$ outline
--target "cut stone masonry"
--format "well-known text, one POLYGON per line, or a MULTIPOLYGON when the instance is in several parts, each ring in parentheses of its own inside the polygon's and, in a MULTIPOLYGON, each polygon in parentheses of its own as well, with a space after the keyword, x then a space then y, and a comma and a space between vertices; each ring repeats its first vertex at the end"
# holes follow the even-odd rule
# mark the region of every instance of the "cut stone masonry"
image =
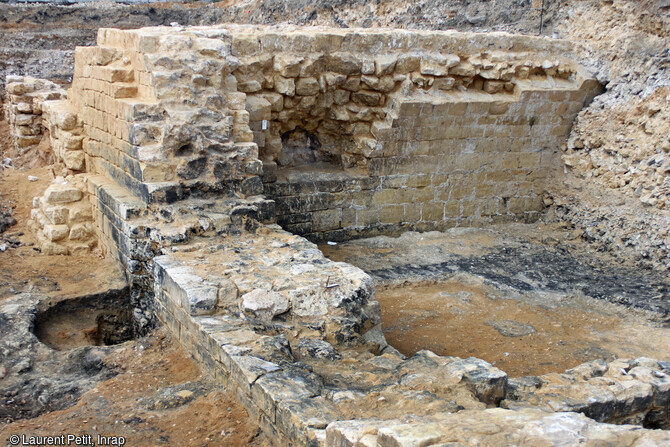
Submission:
POLYGON ((60 176, 53 180, 42 197, 34 197, 31 213, 30 227, 36 235, 38 244, 42 253, 49 255, 74 255, 87 253, 97 246, 97 233, 94 223, 91 204, 85 183, 87 179, 82 176, 70 176, 66 179, 60 176))
MULTIPOLYGON (((7 76, 6 82, 7 100, 5 107, 6 116, 9 123, 12 142, 19 153, 24 153, 41 142, 44 128, 43 119, 44 107, 47 102, 65 98, 67 93, 58 85, 46 80, 20 76, 7 76)), ((53 152, 57 152, 56 146, 53 152)))
POLYGON ((557 422, 570 431, 568 439, 628 440, 630 445, 670 442, 667 432, 603 424, 568 411, 582 412, 601 422, 649 422, 667 428, 670 369, 667 363, 643 359, 626 361, 631 374, 616 376, 620 363, 586 366, 558 377, 513 379, 480 358, 441 357, 425 350, 408 359, 385 342, 372 278, 356 267, 327 260, 313 243, 286 230, 320 239, 515 220, 532 220, 543 206, 544 182, 551 169, 558 166, 557 148, 567 137, 573 117, 598 91, 597 83, 570 59, 570 45, 564 41, 511 35, 222 25, 214 27, 160 27, 126 31, 101 28, 96 47, 77 48, 74 79, 67 101, 48 109, 64 146, 81 136, 86 173, 57 181, 36 204, 35 220, 52 212, 49 198, 68 184, 85 185, 102 250, 120 260, 128 277, 137 333, 150 329, 158 317, 197 359, 239 398, 270 438, 279 445, 365 446, 434 445, 490 437, 492 444, 554 442, 557 422), (589 387, 607 387, 604 400, 589 400, 589 387))

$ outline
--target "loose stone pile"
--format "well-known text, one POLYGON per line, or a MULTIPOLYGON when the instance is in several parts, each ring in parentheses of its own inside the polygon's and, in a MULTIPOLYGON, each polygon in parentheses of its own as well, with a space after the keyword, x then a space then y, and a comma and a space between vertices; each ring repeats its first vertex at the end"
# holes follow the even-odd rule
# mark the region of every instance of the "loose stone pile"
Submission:
POLYGON ((670 88, 661 88, 654 95, 641 99, 634 108, 627 104, 614 112, 609 109, 607 117, 599 109, 584 111, 580 116, 567 146, 567 151, 563 158, 566 165, 571 167, 578 175, 588 178, 611 189, 620 190, 625 193, 634 194, 645 205, 665 209, 670 205, 670 138, 667 134, 668 123, 670 119, 670 88), (617 133, 612 129, 623 124, 626 131, 617 133), (598 133, 592 136, 589 130, 595 126, 600 126, 598 133))

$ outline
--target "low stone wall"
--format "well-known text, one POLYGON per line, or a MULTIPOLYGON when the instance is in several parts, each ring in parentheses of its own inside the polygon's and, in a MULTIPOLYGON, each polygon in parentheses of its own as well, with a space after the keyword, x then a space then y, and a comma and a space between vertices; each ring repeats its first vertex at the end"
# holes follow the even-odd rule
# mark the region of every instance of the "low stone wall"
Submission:
POLYGON ((58 85, 46 80, 20 76, 9 75, 6 79, 7 100, 5 104, 5 113, 10 126, 10 135, 18 153, 23 153, 38 145, 43 140, 43 115, 45 101, 58 100, 66 97, 66 92, 58 85))
POLYGON ((42 253, 49 255, 76 255, 88 252, 97 246, 96 228, 94 223, 88 189, 85 183, 87 179, 82 176, 74 176, 70 175, 65 178, 59 176, 54 180, 41 197, 34 198, 30 224, 31 228, 36 235, 38 244, 42 253))
POLYGON ((324 259, 314 245, 269 225, 254 234, 243 234, 223 245, 216 239, 196 239, 174 249, 172 254, 155 258, 157 312, 184 345, 244 404, 254 419, 277 445, 346 446, 440 445, 447 441, 485 437, 493 443, 523 438, 547 443, 555 434, 549 426, 578 427, 579 436, 617 441, 629 437, 637 442, 663 443, 670 440, 668 432, 602 424, 596 422, 644 424, 667 428, 670 393, 670 364, 649 359, 618 360, 609 364, 599 361, 587 363, 560 374, 509 379, 504 372, 477 358, 439 357, 429 351, 422 351, 408 359, 387 345, 374 323, 379 321, 378 306, 370 294, 370 278, 356 268, 324 259), (479 422, 506 421, 501 425, 480 434, 479 422), (354 324, 360 304, 370 324, 354 324), (451 429, 468 425, 468 433, 456 436, 451 429))
POLYGON ((487 418, 504 418, 508 424, 489 436, 521 436, 528 421, 544 428, 532 434, 539 440, 551 439, 551 423, 578 424, 583 435, 597 432, 611 440, 626 436, 658 443, 667 441, 667 433, 628 426, 599 425, 574 413, 551 413, 557 411, 582 412, 601 422, 666 423, 670 371, 667 364, 645 359, 607 365, 597 361, 560 374, 514 379, 482 360, 441 357, 424 350, 408 360, 385 343, 379 324, 379 308, 374 298, 371 278, 355 267, 326 260, 316 246, 269 223, 272 216, 264 214, 268 202, 191 200, 148 210, 142 201, 103 176, 91 176, 89 184, 97 197, 97 216, 103 223, 102 243, 125 263, 133 285, 133 303, 138 327, 145 331, 156 314, 204 367, 241 400, 255 420, 277 445, 354 445, 365 437, 368 444, 381 446, 423 441, 430 445, 449 440, 445 426, 460 425, 487 418), (151 294, 137 292, 148 286, 153 287, 151 294), (509 409, 486 409, 498 405, 509 409))
POLYGON ((81 130, 76 115, 69 110, 69 102, 65 100, 67 94, 60 86, 48 81, 31 77, 7 76, 8 101, 5 106, 10 127, 12 142, 19 154, 31 150, 48 138, 56 161, 62 162, 70 174, 65 178, 61 176, 55 178, 42 196, 34 198, 29 225, 36 235, 38 245, 43 254, 51 254, 74 255, 89 252, 97 246, 96 229, 94 225, 85 177, 77 174, 85 170, 81 130))

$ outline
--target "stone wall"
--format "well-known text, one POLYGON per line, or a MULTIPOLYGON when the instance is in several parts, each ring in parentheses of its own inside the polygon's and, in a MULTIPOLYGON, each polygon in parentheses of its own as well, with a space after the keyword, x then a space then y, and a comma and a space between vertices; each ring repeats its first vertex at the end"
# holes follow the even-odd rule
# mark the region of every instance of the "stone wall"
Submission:
MULTIPOLYGON (((232 69, 226 62, 229 46, 223 39, 200 37, 196 34, 174 32, 172 28, 158 29, 140 31, 100 30, 98 47, 78 47, 73 86, 74 107, 80 110, 86 135, 85 150, 95 172, 103 173, 126 187, 146 202, 171 202, 189 195, 192 188, 201 193, 207 191, 228 194, 258 194, 263 189, 257 175, 261 169, 256 146, 247 142, 237 142, 232 135, 232 120, 221 85, 225 71, 232 69)), ((213 30, 216 35, 227 35, 227 30, 213 30)))
POLYGON ((70 102, 63 100, 55 100, 51 101, 46 101, 43 106, 43 125, 49 132, 50 146, 57 160, 63 163, 67 169, 73 172, 81 172, 86 170, 85 157, 82 142, 84 138, 82 126, 76 115, 72 109, 70 102))
MULTIPOLYGON (((401 130, 407 135, 421 127, 421 123, 403 122, 405 118, 416 118, 422 103, 512 101, 515 90, 571 90, 578 89, 586 77, 572 61, 548 54, 564 45, 532 38, 500 41, 501 34, 481 35, 437 32, 425 33, 359 30, 355 33, 322 29, 304 30, 291 29, 260 33, 253 27, 233 26, 232 53, 240 62, 229 85, 246 94, 246 104, 250 112, 251 125, 263 159, 273 160, 284 166, 310 162, 332 158, 344 168, 370 166, 370 159, 386 156, 376 145, 396 141, 401 130), (292 154, 289 147, 282 148, 281 139, 297 129, 313 134, 312 151, 320 154, 292 154), (497 96, 467 97, 448 93, 479 92, 497 96), (406 101, 414 103, 412 115, 398 109, 406 101), (262 130, 261 119, 268 119, 266 131, 262 130), (400 131, 387 131, 394 124, 400 131), (549 84, 541 84, 550 77, 549 84)), ((560 111, 539 109, 537 125, 555 124, 542 118, 545 113, 572 120, 577 112, 565 106, 560 111)), ((438 119, 446 110, 428 110, 421 114, 438 119)), ((575 101, 586 99, 592 84, 584 87, 584 94, 575 96, 575 101)), ((423 130, 418 140, 436 140, 423 130)), ((441 123, 435 122, 424 127, 438 127, 441 123)))
POLYGON ((9 75, 6 79, 7 100, 4 106, 7 119, 9 123, 12 142, 20 155, 36 146, 42 141, 43 133, 43 115, 45 101, 59 100, 66 97, 66 92, 58 85, 46 80, 28 77, 9 75))
POLYGON ((524 90, 515 95, 497 94, 473 91, 446 93, 439 100, 401 99, 396 107, 391 126, 378 128, 375 156, 370 159, 369 176, 345 175, 325 171, 309 173, 304 170, 282 174, 276 182, 266 182, 266 195, 276 200, 278 221, 288 229, 316 240, 340 240, 354 237, 411 230, 427 231, 457 226, 478 226, 515 221, 534 221, 542 210, 547 179, 558 168, 560 143, 567 138, 572 120, 595 91, 592 83, 582 84, 579 89, 567 82, 554 81, 550 84, 535 80, 520 84, 524 90))
POLYGON ((249 140, 248 125, 265 166, 265 194, 277 202, 278 222, 289 230, 316 240, 335 240, 414 229, 428 230, 536 219, 543 207, 546 178, 560 166, 558 151, 569 134, 574 117, 597 93, 600 87, 568 59, 558 60, 547 54, 544 40, 524 39, 507 46, 495 35, 483 36, 446 33, 421 33, 370 31, 354 34, 332 31, 317 33, 291 30, 257 36, 252 27, 235 27, 231 51, 241 62, 227 83, 239 91, 234 97, 240 104, 244 99, 246 112, 235 112, 235 130, 249 140))
POLYGON ((34 198, 31 213, 30 227, 36 235, 38 244, 43 254, 52 255, 56 254, 73 255, 87 253, 97 246, 97 233, 94 221, 85 177, 80 175, 76 176, 69 175, 66 179, 60 176, 55 178, 42 196, 34 198))
POLYGON ((568 50, 565 42, 494 34, 422 33, 402 31, 351 31, 286 28, 269 29, 230 25, 188 29, 151 28, 138 31, 100 30, 98 47, 78 48, 72 104, 80 113, 86 138, 83 146, 92 169, 117 181, 146 202, 170 202, 193 195, 221 194, 248 197, 264 193, 276 201, 279 220, 287 228, 315 239, 338 239, 410 229, 430 230, 449 227, 534 219, 543 206, 544 183, 549 172, 557 166, 556 150, 569 131, 574 115, 597 93, 597 84, 570 60, 550 53, 568 50), (294 186, 290 171, 309 166, 294 186), (341 175, 320 174, 339 170, 341 175), (275 164, 280 177, 275 181, 275 164))

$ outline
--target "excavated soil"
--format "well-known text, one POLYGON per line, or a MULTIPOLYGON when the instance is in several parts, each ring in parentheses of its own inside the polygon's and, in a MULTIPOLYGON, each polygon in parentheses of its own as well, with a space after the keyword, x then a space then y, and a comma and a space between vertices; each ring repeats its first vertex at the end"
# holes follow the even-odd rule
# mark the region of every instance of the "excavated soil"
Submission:
POLYGON ((641 271, 631 265, 617 263, 609 256, 591 251, 589 244, 580 240, 580 231, 553 226, 516 224, 496 226, 488 229, 454 229, 445 233, 407 233, 398 238, 379 237, 320 247, 329 258, 354 264, 371 274, 376 280, 377 299, 380 303, 385 336, 390 344, 409 357, 422 349, 429 349, 440 355, 482 358, 504 370, 512 377, 560 372, 590 360, 647 357, 667 359, 670 342, 670 284, 665 276, 653 271, 641 271))
POLYGON ((14 434, 32 436, 57 436, 62 434, 89 435, 96 439, 98 435, 124 437, 127 446, 153 447, 158 446, 247 446, 264 447, 270 444, 259 433, 258 427, 251 422, 245 409, 222 390, 214 386, 207 377, 202 375, 194 362, 178 344, 163 332, 159 332, 151 337, 126 344, 105 359, 105 363, 122 371, 117 376, 100 384, 83 395, 76 404, 70 408, 45 414, 33 419, 16 421, 0 427, 0 439, 5 440, 14 434))
POLYGON ((132 322, 132 315, 129 290, 125 287, 117 291, 58 301, 38 312, 35 320, 33 332, 41 342, 53 349, 63 351, 83 346, 104 346, 115 345, 133 339, 135 335, 132 322))
POLYGON ((670 331, 650 325, 625 315, 625 311, 613 312, 601 306, 582 309, 570 306, 553 309, 533 305, 515 300, 493 299, 483 286, 453 280, 435 284, 417 284, 377 289, 377 298, 380 303, 387 342, 409 357, 422 349, 428 349, 440 355, 448 355, 466 358, 472 356, 484 359, 515 377, 560 372, 599 357, 609 362, 615 358, 635 358, 645 356, 655 358, 668 358, 667 348, 670 344, 670 331))

